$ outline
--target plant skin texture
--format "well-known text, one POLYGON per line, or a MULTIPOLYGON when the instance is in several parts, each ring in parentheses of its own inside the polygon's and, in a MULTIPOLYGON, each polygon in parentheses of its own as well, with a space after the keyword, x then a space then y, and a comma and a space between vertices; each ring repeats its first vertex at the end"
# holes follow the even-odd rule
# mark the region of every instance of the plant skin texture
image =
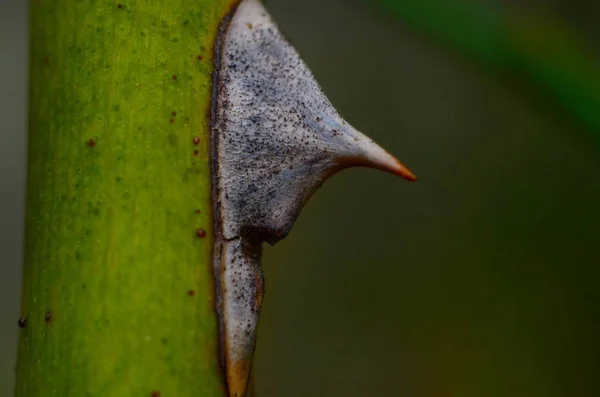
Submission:
POLYGON ((218 292, 217 310, 220 317, 221 347, 230 397, 244 397, 248 389, 258 321, 263 297, 263 278, 260 263, 262 241, 273 245, 287 235, 304 204, 325 180, 342 169, 354 166, 364 166, 380 169, 414 181, 414 175, 397 160, 342 119, 325 96, 307 67, 294 49, 284 38, 271 18, 258 0, 243 0, 231 18, 225 19, 216 49, 215 81, 213 88, 212 136, 215 219, 214 269, 218 292))
POLYGON ((16 391, 17 397, 130 397, 134 396, 223 397, 228 394, 218 358, 218 332, 212 266, 213 222, 211 204, 209 119, 211 95, 212 50, 220 22, 235 4, 230 0, 155 0, 151 1, 63 0, 31 0, 31 75, 29 153, 25 256, 21 321, 13 320, 20 328, 16 391))

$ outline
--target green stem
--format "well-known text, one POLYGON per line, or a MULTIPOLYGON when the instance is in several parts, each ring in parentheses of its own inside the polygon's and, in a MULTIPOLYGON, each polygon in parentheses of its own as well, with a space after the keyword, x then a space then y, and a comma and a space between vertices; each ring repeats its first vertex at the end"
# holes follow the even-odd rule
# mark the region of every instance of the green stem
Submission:
POLYGON ((212 219, 209 156, 209 114, 211 91, 212 48, 221 18, 229 11, 234 0, 154 0, 149 2, 94 0, 34 0, 31 6, 31 88, 26 248, 22 314, 28 320, 20 335, 16 395, 24 397, 49 396, 131 396, 225 397, 224 378, 219 367, 217 325, 212 268, 212 219), (196 230, 205 229, 206 237, 200 238, 196 230))

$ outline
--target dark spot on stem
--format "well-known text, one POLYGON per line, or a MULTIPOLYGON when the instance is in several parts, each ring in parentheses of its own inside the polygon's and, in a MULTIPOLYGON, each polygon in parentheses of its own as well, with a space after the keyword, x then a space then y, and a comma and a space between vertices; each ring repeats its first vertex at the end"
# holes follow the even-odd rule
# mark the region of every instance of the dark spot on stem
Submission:
POLYGON ((193 290, 188 290, 187 294, 191 297, 193 297, 195 295, 195 291, 193 290))
POLYGON ((177 80, 177 76, 175 75, 173 75, 172 78, 173 80, 177 80))
POLYGON ((201 212, 200 208, 199 210, 198 208, 195 212, 197 213, 195 214, 200 214, 201 212))
POLYGON ((89 147, 95 147, 96 143, 97 142, 93 139, 89 139, 88 144, 89 147))
POLYGON ((199 153, 199 151, 198 150, 194 150, 194 152, 193 152, 195 157, 197 157, 199 153))
POLYGON ((172 118, 170 120, 171 125, 172 124, 176 121, 172 118))
POLYGON ((49 57, 45 57, 44 59, 44 63, 47 64, 51 63, 50 62, 50 58, 49 57))
POLYGON ((196 230, 196 235, 198 238, 202 238, 206 237, 206 231, 203 229, 200 228, 196 230))
POLYGON ((177 112, 176 114, 176 111, 172 111, 171 115, 172 113, 172 116, 176 116, 177 112))
POLYGON ((122 8, 122 4, 120 3, 118 3, 117 6, 117 8, 121 9, 122 8))
POLYGON ((193 143, 196 145, 200 143, 200 139, 197 135, 195 138, 194 136, 193 143))
POLYGON ((52 312, 48 311, 45 313, 44 320, 47 324, 48 323, 51 321, 52 317, 51 313, 52 312))
POLYGON ((199 61, 203 60, 203 56, 202 55, 198 55, 197 58, 199 61))
POLYGON ((26 317, 22 317, 18 319, 18 324, 19 328, 24 328, 27 324, 27 319, 26 317))
POLYGON ((153 391, 151 395, 151 397, 160 397, 161 395, 159 391, 153 391))

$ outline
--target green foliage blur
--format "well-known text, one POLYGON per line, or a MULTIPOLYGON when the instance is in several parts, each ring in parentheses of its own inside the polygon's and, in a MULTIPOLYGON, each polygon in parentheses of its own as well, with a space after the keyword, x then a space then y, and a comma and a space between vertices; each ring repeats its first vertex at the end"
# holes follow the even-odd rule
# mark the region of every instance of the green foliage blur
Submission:
POLYGON ((469 0, 380 0, 386 9, 406 23, 442 43, 480 63, 491 73, 507 72, 534 86, 572 115, 581 124, 600 138, 600 65, 585 37, 564 18, 556 7, 537 9, 527 6, 527 2, 518 6, 510 2, 492 1, 484 2, 469 0))
MULTIPOLYGON (((327 94, 347 120, 399 157, 420 179, 413 184, 373 170, 347 169, 326 183, 305 208, 288 238, 274 247, 264 247, 266 298, 260 327, 255 371, 259 397, 352 397, 375 396, 424 397, 581 397, 598 395, 597 375, 600 368, 600 269, 600 211, 596 208, 600 199, 600 3, 590 0, 307 0, 267 0, 266 4, 311 68, 327 94)), ((26 54, 26 15, 23 1, 0 2, 0 173, 5 192, 2 196, 0 290, 0 396, 11 396, 16 345, 21 256, 19 239, 23 214, 26 54)))

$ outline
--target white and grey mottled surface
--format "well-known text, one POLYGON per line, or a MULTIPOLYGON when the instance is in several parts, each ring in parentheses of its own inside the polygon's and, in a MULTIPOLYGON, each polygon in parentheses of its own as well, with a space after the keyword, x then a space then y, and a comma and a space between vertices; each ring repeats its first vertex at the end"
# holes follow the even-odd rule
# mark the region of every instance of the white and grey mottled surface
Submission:
POLYGON ((223 36, 217 59, 217 82, 213 88, 217 104, 213 120, 213 184, 219 233, 215 250, 215 273, 220 280, 220 308, 223 344, 230 396, 244 396, 249 377, 263 292, 263 280, 260 262, 260 247, 263 242, 274 244, 287 235, 305 203, 324 181, 342 169, 353 166, 365 166, 385 170, 414 180, 414 176, 397 160, 342 119, 294 48, 284 37, 268 12, 259 0, 243 0, 235 12, 223 36))
POLYGON ((228 239, 250 234, 258 240, 274 243, 287 235, 305 202, 324 181, 342 168, 353 166, 367 166, 399 173, 404 170, 397 160, 342 119, 292 45, 286 40, 273 20, 258 0, 243 0, 232 20, 223 44, 220 75, 218 119, 216 125, 218 141, 217 158, 219 174, 217 178, 224 238, 228 239))

